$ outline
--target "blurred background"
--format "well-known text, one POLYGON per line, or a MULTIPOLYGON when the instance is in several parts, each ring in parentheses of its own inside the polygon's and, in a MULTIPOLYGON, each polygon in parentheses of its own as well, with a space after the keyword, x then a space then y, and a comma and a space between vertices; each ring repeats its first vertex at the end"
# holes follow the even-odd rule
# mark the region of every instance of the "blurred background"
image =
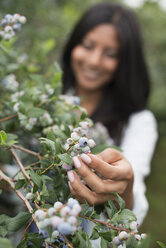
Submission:
MULTIPOLYGON (((165 100, 166 92, 166 0, 161 1, 127 0, 115 1, 127 5, 135 11, 138 17, 141 26, 144 44, 144 50, 151 77, 152 85, 151 98, 150 96, 148 108, 152 110, 156 117, 158 124, 159 137, 155 153, 152 162, 152 166, 151 175, 146 179, 147 187, 147 196, 150 206, 148 214, 141 228, 141 232, 145 232, 151 235, 151 248, 156 248, 156 241, 166 242, 166 221, 165 217, 166 197, 166 108, 165 100)), ((15 41, 19 56, 17 59, 20 64, 23 60, 28 60, 28 69, 30 72, 49 73, 49 67, 56 61, 60 62, 60 55, 66 40, 73 26, 84 10, 93 4, 99 2, 103 2, 100 0, 46 0, 23 0, 0 0, 0 19, 7 13, 13 14, 18 13, 25 15, 28 21, 23 30, 15 41)), ((3 74, 3 67, 6 63, 0 55, 0 76, 2 80, 3 74)), ((13 72, 17 71, 17 66, 12 64, 6 71, 13 72)))

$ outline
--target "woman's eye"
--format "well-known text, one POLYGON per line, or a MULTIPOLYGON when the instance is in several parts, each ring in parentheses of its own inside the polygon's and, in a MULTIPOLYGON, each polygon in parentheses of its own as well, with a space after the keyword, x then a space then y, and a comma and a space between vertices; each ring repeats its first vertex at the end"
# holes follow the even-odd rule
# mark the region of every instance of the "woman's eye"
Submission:
POLYGON ((90 44, 84 43, 82 43, 82 45, 85 49, 89 49, 89 50, 93 48, 94 47, 90 44))
POLYGON ((119 57, 118 53, 110 53, 106 52, 105 55, 110 58, 118 58, 119 57))

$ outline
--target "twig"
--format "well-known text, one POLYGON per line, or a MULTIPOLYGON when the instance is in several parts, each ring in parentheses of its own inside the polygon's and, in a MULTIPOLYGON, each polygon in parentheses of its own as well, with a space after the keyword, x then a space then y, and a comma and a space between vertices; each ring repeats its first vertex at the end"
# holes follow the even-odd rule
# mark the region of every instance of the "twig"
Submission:
POLYGON ((66 237, 65 235, 62 235, 66 242, 68 247, 70 248, 74 248, 66 237))
POLYGON ((5 117, 1 119, 0 118, 0 122, 6 121, 7 120, 12 119, 18 116, 16 115, 10 115, 12 116, 5 117))
POLYGON ((21 240, 23 240, 25 234, 31 224, 32 224, 33 220, 34 219, 32 219, 27 226, 24 231, 22 235, 21 240))
POLYGON ((55 164, 52 164, 44 170, 41 174, 44 174, 45 172, 55 166, 53 165, 55 164))
POLYGON ((30 183, 33 188, 34 184, 28 174, 27 174, 25 169, 18 157, 14 150, 12 149, 10 149, 11 152, 15 159, 17 163, 20 168, 20 169, 25 177, 30 183))
POLYGON ((45 158, 38 153, 34 152, 30 150, 17 145, 11 145, 13 148, 23 151, 30 154, 34 156, 36 156, 41 159, 43 159, 45 158))
POLYGON ((118 231, 120 231, 124 230, 124 231, 132 233, 132 232, 127 229, 123 228, 118 228, 112 225, 105 222, 104 222, 97 220, 89 218, 85 216, 81 216, 79 217, 87 219, 95 223, 99 223, 107 226, 118 231))
POLYGON ((15 189, 15 185, 12 180, 12 179, 7 176, 0 170, 0 181, 3 180, 5 180, 11 187, 22 200, 26 206, 29 212, 32 213, 33 211, 33 209, 28 201, 23 195, 20 191, 16 190, 15 189))
MULTIPOLYGON (((20 160, 17 155, 13 149, 10 149, 11 152, 15 159, 17 163, 20 168, 20 169, 27 180, 28 180, 32 187, 34 187, 34 183, 33 182, 29 176, 26 172, 26 171, 20 160)), ((37 205, 36 201, 34 201, 36 207, 39 208, 38 203, 37 205)), ((39 192, 36 192, 36 196, 38 197, 39 196, 39 192)))

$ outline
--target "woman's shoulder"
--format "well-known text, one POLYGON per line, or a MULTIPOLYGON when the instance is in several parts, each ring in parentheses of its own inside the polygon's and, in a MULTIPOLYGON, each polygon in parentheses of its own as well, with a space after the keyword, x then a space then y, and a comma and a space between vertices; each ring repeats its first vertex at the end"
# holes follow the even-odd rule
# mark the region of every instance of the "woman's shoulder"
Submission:
POLYGON ((136 124, 139 125, 155 125, 156 127, 157 123, 156 119, 155 117, 152 111, 151 111, 147 109, 143 110, 142 110, 134 113, 130 115, 128 123, 128 125, 136 124))

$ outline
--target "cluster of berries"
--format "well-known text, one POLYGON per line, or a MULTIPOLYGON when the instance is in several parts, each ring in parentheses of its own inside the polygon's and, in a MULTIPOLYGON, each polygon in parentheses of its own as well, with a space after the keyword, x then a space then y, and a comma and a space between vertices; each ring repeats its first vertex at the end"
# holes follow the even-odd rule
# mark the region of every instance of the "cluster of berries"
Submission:
POLYGON ((11 15, 12 14, 7 14, 3 20, 2 18, 1 24, 2 30, 0 32, 0 39, 4 39, 4 40, 8 41, 16 34, 14 33, 21 30, 22 23, 23 24, 27 23, 26 22, 26 17, 24 16, 19 15, 21 14, 17 14, 11 15))
POLYGON ((139 244, 143 238, 144 239, 145 239, 147 235, 145 233, 139 234, 138 233, 137 226, 138 228, 138 223, 136 221, 132 221, 129 226, 129 228, 131 231, 132 232, 121 231, 118 235, 113 238, 112 243, 116 245, 116 246, 120 248, 121 247, 126 247, 126 242, 132 234, 133 235, 134 235, 136 240, 137 240, 139 244))
POLYGON ((16 79, 16 76, 14 74, 10 74, 6 76, 2 81, 2 85, 5 89, 10 91, 13 92, 17 90, 19 86, 19 84, 16 79))
POLYGON ((66 104, 73 105, 80 105, 80 98, 77 96, 64 95, 60 95, 60 99, 64 101, 65 101, 66 104))
POLYGON ((41 209, 37 210, 34 215, 35 220, 38 222, 39 232, 46 238, 48 238, 47 241, 50 242, 54 242, 57 237, 61 235, 59 234, 68 235, 73 234, 78 229, 77 222, 78 224, 77 218, 82 209, 78 201, 72 198, 69 198, 67 204, 64 205, 60 202, 56 202, 54 203, 54 207, 49 208, 47 212, 41 209), (47 237, 49 236, 49 235, 47 231, 48 227, 52 229, 52 233, 50 238, 47 237))
POLYGON ((65 145, 64 143, 64 148, 69 154, 70 152, 71 157, 77 156, 83 153, 90 152, 90 149, 94 147, 96 145, 93 139, 89 139, 88 135, 89 131, 88 129, 90 126, 90 124, 89 123, 85 121, 81 121, 78 127, 73 129, 71 133, 71 134, 70 138, 67 139, 65 145))

